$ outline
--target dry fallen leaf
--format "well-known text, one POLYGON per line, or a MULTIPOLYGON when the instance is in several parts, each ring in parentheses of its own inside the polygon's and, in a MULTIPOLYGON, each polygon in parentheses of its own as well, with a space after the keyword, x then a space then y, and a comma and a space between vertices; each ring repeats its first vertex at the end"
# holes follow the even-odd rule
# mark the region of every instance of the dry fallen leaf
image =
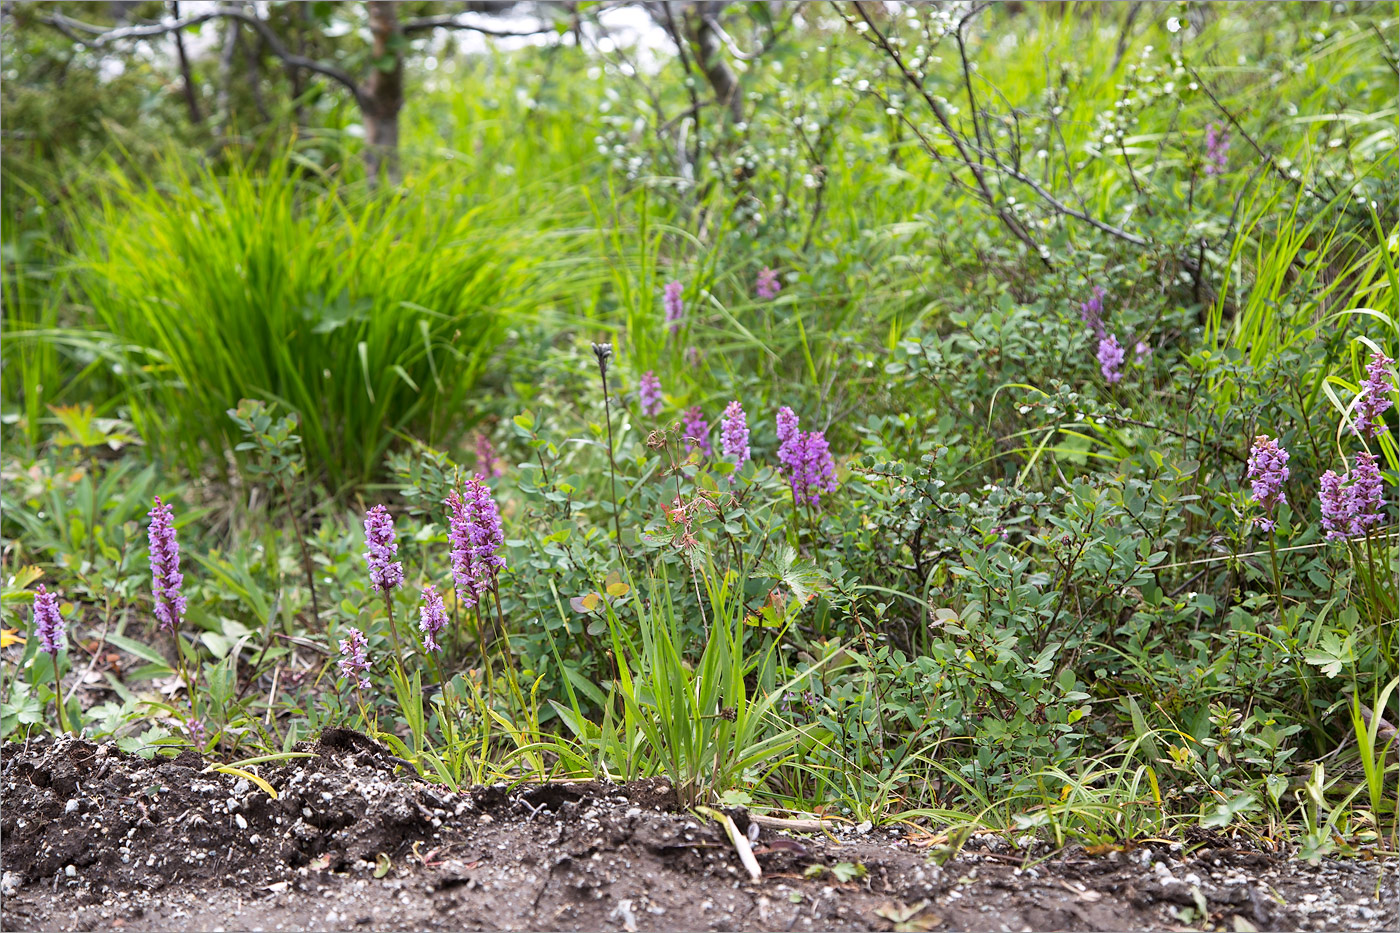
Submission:
POLYGON ((875 911, 876 915, 893 922, 896 933, 926 933, 942 923, 941 918, 933 914, 920 914, 929 904, 929 900, 924 900, 912 906, 904 906, 893 903, 882 906, 875 911))

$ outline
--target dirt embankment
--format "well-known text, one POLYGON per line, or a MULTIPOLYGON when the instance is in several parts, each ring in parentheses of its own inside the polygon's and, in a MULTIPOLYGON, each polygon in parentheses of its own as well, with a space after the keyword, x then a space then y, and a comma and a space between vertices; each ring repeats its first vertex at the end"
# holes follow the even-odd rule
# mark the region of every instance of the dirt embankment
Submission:
MULTIPOLYGON (((675 796, 660 779, 624 785, 555 784, 512 791, 501 785, 455 794, 409 779, 381 747, 358 733, 333 729, 310 749, 316 756, 258 770, 278 797, 245 778, 209 771, 193 753, 150 762, 80 740, 62 739, 3 749, 3 929, 205 930, 224 929, 894 930, 1397 929, 1400 894, 1393 863, 1332 861, 1317 867, 1215 840, 1191 852, 1157 843, 1093 856, 1076 847, 1043 861, 994 837, 975 838, 949 860, 929 837, 845 828, 834 834, 791 835, 767 829, 750 831, 763 878, 750 881, 724 831, 707 819, 675 810, 675 796)), ((737 810, 734 821, 748 831, 748 816, 737 810)))

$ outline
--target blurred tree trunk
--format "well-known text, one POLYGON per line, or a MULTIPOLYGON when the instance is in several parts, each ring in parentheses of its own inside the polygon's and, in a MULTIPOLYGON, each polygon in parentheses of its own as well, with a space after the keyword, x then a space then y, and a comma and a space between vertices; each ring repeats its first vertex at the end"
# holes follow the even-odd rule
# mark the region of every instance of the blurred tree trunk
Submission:
MULTIPOLYGON (((182 31, 177 30, 173 32, 183 87, 183 91, 190 117, 192 123, 199 124, 202 120, 194 85, 191 68, 183 38, 182 31)), ((178 0, 171 0, 172 15, 177 21, 180 16, 178 0)))
POLYGON ((392 181, 398 179, 399 114, 403 105, 403 56, 404 36, 397 14, 396 3, 385 0, 371 0, 367 3, 373 44, 373 54, 370 76, 360 96, 360 104, 364 120, 366 144, 365 157, 366 169, 372 181, 378 179, 382 169, 392 181))
POLYGON ((695 3, 687 5, 683 14, 688 39, 694 49, 696 57, 719 103, 728 108, 733 121, 737 123, 743 120, 743 100, 738 78, 723 54, 723 45, 712 18, 728 4, 716 4, 718 11, 706 3, 695 3))

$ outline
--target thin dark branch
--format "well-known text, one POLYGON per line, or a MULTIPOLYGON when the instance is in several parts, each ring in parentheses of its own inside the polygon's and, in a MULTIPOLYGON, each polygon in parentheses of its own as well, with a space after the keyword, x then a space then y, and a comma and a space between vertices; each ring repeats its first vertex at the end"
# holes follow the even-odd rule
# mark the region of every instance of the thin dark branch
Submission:
POLYGON ((39 17, 40 21, 88 47, 98 48, 129 39, 145 39, 161 36, 215 19, 228 19, 246 23, 258 33, 275 56, 287 65, 320 74, 339 83, 354 94, 358 102, 363 103, 363 92, 352 76, 336 66, 291 53, 281 42, 272 28, 260 18, 244 10, 232 7, 222 6, 179 19, 171 19, 152 24, 110 29, 79 21, 57 12, 39 17), (85 38, 76 33, 87 33, 85 38))
MULTIPOLYGON (((197 124, 201 122, 202 118, 193 81, 191 66, 183 39, 183 33, 177 30, 174 34, 174 38, 182 81, 183 91, 190 117, 191 122, 197 124)), ((178 0, 172 0, 171 7, 173 17, 179 19, 179 5, 178 0)))
MULTIPOLYGON (((1288 173, 1277 161, 1274 156, 1265 150, 1239 121, 1235 114, 1228 109, 1218 98, 1211 87, 1194 67, 1187 66, 1190 72, 1215 107, 1265 162, 1276 176, 1285 182, 1320 200, 1328 200, 1325 196, 1303 180, 1288 173)), ((1352 205, 1346 202, 1341 209, 1350 215, 1352 205)), ((1332 198, 1338 193, 1333 189, 1332 198)), ((1360 219, 1366 219, 1363 214, 1360 219)))
POLYGON ((460 19, 461 14, 421 17, 402 22, 402 31, 407 35, 438 29, 467 30, 493 37, 504 38, 530 37, 549 34, 557 34, 557 30, 552 26, 542 25, 539 29, 521 31, 493 28, 460 19))
MULTIPOLYGON (((957 150, 962 162, 968 167, 983 201, 992 209, 1007 228, 1019 239, 1048 267, 1052 265, 1045 252, 1020 222, 999 205, 985 178, 983 167, 974 161, 968 150, 970 142, 953 127, 944 109, 926 88, 922 80, 910 70, 902 55, 893 46, 865 10, 863 4, 858 2, 853 5, 874 38, 871 42, 879 47, 901 72, 905 79, 921 96, 957 150)), ((848 14, 839 5, 832 3, 845 21, 854 25, 848 14)))

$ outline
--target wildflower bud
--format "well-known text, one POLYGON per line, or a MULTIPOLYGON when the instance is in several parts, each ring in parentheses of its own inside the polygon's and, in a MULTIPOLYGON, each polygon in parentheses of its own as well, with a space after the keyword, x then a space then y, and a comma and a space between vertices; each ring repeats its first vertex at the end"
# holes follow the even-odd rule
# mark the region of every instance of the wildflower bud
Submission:
POLYGON ((429 585, 422 590, 422 605, 420 609, 420 629, 422 633, 424 646, 427 651, 441 651, 441 646, 437 639, 447 624, 446 610, 442 599, 433 586, 429 585))
POLYGON ((1275 525, 1272 514, 1276 505, 1287 501, 1284 486, 1290 472, 1288 467, 1289 453, 1276 440, 1260 434, 1255 438, 1247 466, 1247 477, 1251 485, 1251 499, 1269 510, 1269 515, 1258 522, 1263 531, 1272 531, 1275 525))
POLYGON ((40 650, 56 658, 63 646, 65 624, 59 610, 56 595, 47 592, 44 586, 40 585, 34 599, 33 608, 33 619, 36 637, 40 645, 40 650))
POLYGON ((643 414, 653 417, 660 413, 662 406, 662 391, 660 382, 653 371, 649 370, 640 378, 638 390, 638 397, 643 414))
POLYGON ((665 286, 663 300, 665 315, 665 320, 669 327, 670 333, 674 336, 679 330, 684 314, 683 287, 680 281, 672 281, 665 286))
POLYGON ((366 544, 365 560, 369 569, 372 587, 386 593, 393 588, 402 585, 404 578, 402 563, 393 560, 398 550, 392 516, 382 504, 373 507, 367 512, 364 521, 364 529, 366 544))
POLYGON ((738 471, 749 458, 750 454, 749 438, 750 434, 746 420, 746 415, 738 400, 733 400, 725 409, 722 423, 721 442, 722 451, 725 457, 735 464, 735 472, 730 476, 731 484, 737 479, 738 471))
POLYGON ((1121 368, 1124 362, 1125 352, 1114 334, 1108 334, 1100 339, 1097 354, 1097 358, 1101 368, 1101 373, 1106 382, 1114 384, 1122 380, 1121 368))
POLYGON ((606 376, 609 362, 613 353, 613 349, 611 343, 593 343, 591 346, 598 363, 599 368, 601 373, 606 376))
POLYGON ((341 659, 338 663, 339 669, 344 676, 355 682, 360 689, 367 689, 371 683, 366 675, 369 668, 367 653, 367 639, 361 630, 352 627, 347 630, 347 638, 339 642, 341 659))
POLYGON ((1370 438, 1388 430, 1383 418, 1385 412, 1392 407, 1391 395, 1395 390, 1394 376, 1390 369, 1394 361, 1378 351, 1372 355, 1367 367, 1367 377, 1362 383, 1356 405, 1357 416, 1352 428, 1354 432, 1370 438))
POLYGON ((154 506, 148 514, 150 521, 148 533, 155 613, 162 629, 173 632, 178 626, 186 607, 186 601, 182 594, 183 577, 180 571, 180 552, 173 521, 173 510, 158 497, 154 498, 154 506))
POLYGON ((489 437, 483 432, 478 432, 475 441, 476 468, 478 472, 489 478, 497 478, 503 476, 505 472, 504 466, 499 457, 496 450, 489 437))
POLYGON ((777 272, 769 267, 764 267, 758 274, 755 286, 755 292, 758 298, 765 301, 773 299, 779 294, 781 287, 777 272))
POLYGON ((694 406, 686 411, 683 430, 687 454, 698 450, 706 456, 712 455, 712 447, 709 437, 709 425, 699 406, 694 406))

